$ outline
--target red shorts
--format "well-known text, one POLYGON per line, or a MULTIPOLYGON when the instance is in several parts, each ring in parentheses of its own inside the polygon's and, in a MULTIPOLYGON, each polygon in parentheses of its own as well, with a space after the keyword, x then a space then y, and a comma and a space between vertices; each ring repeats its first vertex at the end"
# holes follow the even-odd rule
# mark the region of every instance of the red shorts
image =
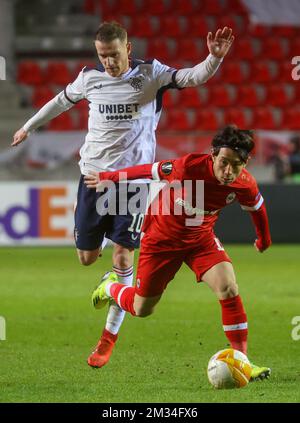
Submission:
POLYGON ((139 258, 136 282, 136 293, 143 297, 151 297, 161 295, 166 288, 168 283, 173 279, 183 263, 185 263, 192 269, 196 276, 197 282, 200 282, 203 274, 216 264, 224 261, 231 262, 231 260, 223 248, 220 242, 213 233, 205 233, 200 243, 195 246, 180 250, 173 251, 151 252, 147 248, 147 244, 142 242, 139 258))

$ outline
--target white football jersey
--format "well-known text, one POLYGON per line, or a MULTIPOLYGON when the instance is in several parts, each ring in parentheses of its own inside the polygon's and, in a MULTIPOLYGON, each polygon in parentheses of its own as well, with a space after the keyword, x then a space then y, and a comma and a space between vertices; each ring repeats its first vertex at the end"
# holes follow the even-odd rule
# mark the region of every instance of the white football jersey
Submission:
POLYGON ((154 162, 156 141, 155 132, 161 112, 162 104, 162 95, 168 88, 178 88, 175 81, 176 70, 165 65, 155 59, 148 62, 132 60, 128 71, 119 77, 113 77, 107 74, 101 64, 95 69, 85 67, 79 74, 76 80, 68 85, 60 95, 65 97, 64 102, 76 103, 84 98, 88 100, 89 106, 88 132, 80 152, 81 158, 80 162, 81 174, 87 174, 89 170, 100 171, 111 171, 130 166, 154 162))

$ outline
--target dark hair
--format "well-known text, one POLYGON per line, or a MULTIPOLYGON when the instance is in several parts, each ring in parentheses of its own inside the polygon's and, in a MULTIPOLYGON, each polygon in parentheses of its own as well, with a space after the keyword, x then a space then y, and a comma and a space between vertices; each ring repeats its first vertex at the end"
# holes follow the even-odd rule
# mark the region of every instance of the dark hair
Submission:
POLYGON ((254 146, 253 135, 254 135, 252 130, 243 130, 238 128, 234 125, 228 125, 219 132, 213 139, 211 144, 212 148, 213 155, 218 156, 219 152, 222 147, 229 148, 237 152, 237 153, 243 162, 247 162, 248 157, 250 152, 253 150, 254 146))
POLYGON ((121 26, 118 22, 114 21, 109 21, 111 22, 103 22, 99 27, 95 35, 95 40, 96 40, 108 43, 116 39, 120 39, 122 41, 126 41, 127 39, 127 33, 126 29, 121 26))

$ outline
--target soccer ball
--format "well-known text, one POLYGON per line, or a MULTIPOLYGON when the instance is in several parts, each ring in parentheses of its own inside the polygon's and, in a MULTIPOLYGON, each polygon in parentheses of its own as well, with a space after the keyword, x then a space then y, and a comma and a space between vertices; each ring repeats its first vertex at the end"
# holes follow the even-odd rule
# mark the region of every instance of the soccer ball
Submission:
POLYGON ((216 389, 225 389, 240 388, 246 386, 250 380, 251 372, 251 365, 246 355, 237 350, 229 348, 220 351, 213 355, 209 361, 207 371, 209 381, 216 389))

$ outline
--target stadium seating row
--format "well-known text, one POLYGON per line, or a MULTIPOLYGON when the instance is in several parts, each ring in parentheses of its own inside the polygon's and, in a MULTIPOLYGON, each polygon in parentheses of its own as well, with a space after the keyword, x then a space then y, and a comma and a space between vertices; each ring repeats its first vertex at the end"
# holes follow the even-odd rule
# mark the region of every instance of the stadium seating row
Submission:
POLYGON ((181 15, 188 15, 198 13, 209 14, 219 16, 225 13, 229 13, 233 10, 239 14, 246 14, 246 10, 239 0, 224 0, 221 2, 218 0, 168 0, 113 0, 85 0, 83 8, 83 11, 88 14, 94 14, 100 11, 104 15, 119 13, 122 14, 129 14, 133 16, 137 16, 141 14, 145 14, 161 16, 174 12, 181 15))
MULTIPOLYGON (((159 130, 170 131, 185 131, 210 130, 214 131, 225 124, 233 123, 244 128, 250 128, 274 130, 279 129, 300 130, 300 107, 294 107, 286 108, 281 110, 270 107, 259 107, 252 109, 232 107, 227 109, 209 108, 196 110, 183 108, 171 109, 164 114, 159 126, 159 130)), ((88 112, 87 104, 83 109, 77 106, 70 112, 64 113, 50 122, 47 129, 59 131, 66 130, 86 130, 87 126, 88 112)))
MULTIPOLYGON (((220 82, 234 84, 261 83, 265 84, 272 83, 284 82, 288 83, 293 82, 292 77, 293 66, 290 60, 279 62, 271 60, 251 61, 239 60, 241 61, 226 61, 213 78, 208 83, 213 84, 220 82)), ((30 85, 59 85, 64 86, 76 78, 79 72, 85 65, 95 67, 95 62, 91 63, 85 62, 79 63, 73 67, 69 67, 67 63, 63 61, 49 61, 46 67, 41 66, 37 61, 28 60, 20 62, 18 66, 17 81, 20 83, 30 85)), ((171 67, 178 68, 192 66, 198 62, 195 57, 195 61, 191 62, 175 60, 171 60, 167 62, 171 67)), ((155 51, 156 47, 155 41, 151 46, 153 57, 161 57, 160 51, 155 51)), ((158 42, 157 46, 160 50, 163 44, 158 42)))
MULTIPOLYGON (((178 107, 194 108, 196 109, 204 106, 231 107, 237 104, 243 107, 271 106, 276 107, 280 107, 291 106, 295 103, 299 103, 300 99, 300 85, 284 84, 275 84, 267 86, 251 84, 249 85, 234 86, 222 84, 223 85, 206 85, 197 89, 187 89, 179 91, 175 90, 170 90, 165 93, 163 99, 163 104, 166 109, 170 109, 178 107)), ((48 86, 39 86, 34 88, 31 99, 33 107, 39 108, 56 95, 59 90, 55 90, 48 86)), ((81 102, 78 107, 84 107, 81 102)))

